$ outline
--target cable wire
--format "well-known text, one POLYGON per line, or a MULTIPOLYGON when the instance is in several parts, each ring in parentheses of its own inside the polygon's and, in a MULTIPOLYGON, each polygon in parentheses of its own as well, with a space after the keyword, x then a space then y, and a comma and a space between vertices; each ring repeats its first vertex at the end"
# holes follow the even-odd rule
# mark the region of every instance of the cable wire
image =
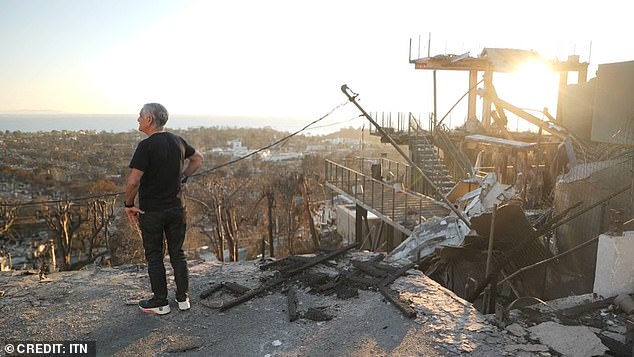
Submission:
POLYGON ((307 129, 318 122, 324 119, 330 115, 336 110, 344 106, 350 102, 346 101, 336 106, 327 113, 321 117, 313 121, 307 125, 300 129, 272 143, 268 145, 258 149, 248 154, 229 161, 206 170, 202 171, 191 176, 194 177, 204 175, 221 168, 227 166, 231 165, 248 158, 258 153, 268 149, 280 143, 285 141, 294 136, 307 129))

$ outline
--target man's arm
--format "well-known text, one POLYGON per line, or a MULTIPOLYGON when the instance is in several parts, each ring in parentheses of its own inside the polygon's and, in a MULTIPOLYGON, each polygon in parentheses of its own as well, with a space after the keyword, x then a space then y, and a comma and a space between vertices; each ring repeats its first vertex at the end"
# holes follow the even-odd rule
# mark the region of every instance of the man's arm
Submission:
POLYGON ((138 214, 142 214, 145 213, 138 208, 134 206, 134 202, 140 185, 140 180, 144 172, 134 168, 133 168, 130 173, 127 180, 126 190, 124 203, 125 207, 125 211, 131 223, 136 224, 138 223, 138 214))
POLYGON ((133 167, 127 179, 126 191, 125 196, 125 203, 124 201, 125 206, 130 206, 134 205, 134 202, 140 185, 140 181, 143 174, 143 172, 133 167))
POLYGON ((183 173, 184 176, 188 177, 192 175, 201 167, 203 159, 203 156, 197 151, 195 151, 188 159, 187 157, 188 163, 183 173))

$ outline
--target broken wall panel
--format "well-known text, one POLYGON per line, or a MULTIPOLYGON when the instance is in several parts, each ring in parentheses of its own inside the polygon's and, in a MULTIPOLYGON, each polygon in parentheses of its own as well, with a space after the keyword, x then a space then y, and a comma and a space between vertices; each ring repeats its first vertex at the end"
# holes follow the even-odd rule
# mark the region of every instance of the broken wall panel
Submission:
POLYGON ((634 102, 631 95, 634 91, 634 61, 623 62, 603 64, 599 65, 597 73, 597 86, 594 107, 592 131, 591 136, 593 141, 617 144, 634 145, 634 102))
POLYGON ((589 141, 591 137, 593 114, 594 109, 593 106, 596 89, 596 79, 593 79, 586 83, 574 84, 567 85, 562 91, 559 104, 561 107, 561 113, 562 115, 561 122, 563 126, 576 136, 581 139, 589 141))
MULTIPOLYGON (((565 175, 560 178, 556 185, 554 197, 554 206, 555 214, 559 214, 580 201, 582 204, 577 210, 589 207, 619 189, 632 183, 632 172, 634 165, 631 158, 625 157, 619 160, 604 161, 578 165, 565 175)), ((605 204, 596 207, 556 229, 556 246, 559 251, 565 251, 590 240, 609 230, 611 210, 623 210, 623 217, 631 217, 634 213, 632 205, 633 196, 631 192, 627 192, 615 197, 605 204)), ((578 294, 592 292, 597 255, 597 244, 594 243, 560 259, 560 265, 568 271, 576 280, 571 289, 578 294)))
POLYGON ((468 229, 460 220, 455 217, 446 217, 442 218, 436 217, 417 226, 411 236, 398 245, 389 255, 386 260, 393 262, 404 260, 411 262, 415 262, 433 253, 440 246, 459 246, 463 241, 468 229))
MULTIPOLYGON (((523 247, 521 252, 509 256, 510 260, 507 266, 502 267, 503 273, 510 274, 523 267, 529 266, 543 260, 549 256, 546 248, 541 240, 530 238, 535 234, 535 230, 528 220, 522 208, 515 204, 507 204, 499 207, 496 211, 493 245, 494 249, 505 255, 511 253, 521 242, 530 241, 523 247)), ((522 273, 519 277, 513 280, 513 284, 526 295, 551 298, 557 295, 556 289, 546 289, 547 266, 541 266, 522 273)), ((466 240, 464 246, 472 249, 487 250, 491 225, 492 213, 488 212, 473 217, 471 221, 473 228, 479 236, 466 240)))

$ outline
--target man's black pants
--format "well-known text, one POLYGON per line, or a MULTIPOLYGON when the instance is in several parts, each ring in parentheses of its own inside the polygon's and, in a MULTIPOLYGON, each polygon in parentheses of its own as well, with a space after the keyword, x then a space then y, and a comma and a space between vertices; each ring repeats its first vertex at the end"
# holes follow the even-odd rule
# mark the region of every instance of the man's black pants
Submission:
POLYGON ((188 270, 185 254, 182 247, 185 237, 186 226, 185 211, 182 207, 175 207, 164 211, 148 212, 139 215, 139 220, 141 231, 152 291, 157 299, 167 299, 167 283, 165 266, 163 262, 163 246, 164 238, 166 239, 170 260, 174 273, 174 278, 177 290, 176 295, 177 299, 181 301, 187 296, 189 287, 188 270))

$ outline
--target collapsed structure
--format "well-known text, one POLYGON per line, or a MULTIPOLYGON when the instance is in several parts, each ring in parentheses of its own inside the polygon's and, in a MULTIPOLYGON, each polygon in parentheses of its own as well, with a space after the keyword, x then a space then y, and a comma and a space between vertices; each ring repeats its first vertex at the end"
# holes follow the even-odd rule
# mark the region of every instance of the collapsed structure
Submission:
POLYGON ((486 312, 493 312, 496 307, 526 296, 548 300, 600 291, 605 298, 622 293, 634 293, 634 285, 620 292, 603 288, 620 284, 606 281, 617 278, 618 265, 628 264, 607 252, 617 252, 624 243, 614 241, 615 236, 633 237, 622 231, 633 230, 634 104, 630 100, 634 82, 634 62, 600 64, 596 78, 586 81, 588 63, 580 63, 578 56, 570 56, 567 61, 546 60, 533 51, 487 48, 479 56, 449 55, 409 59, 416 69, 462 71, 469 72, 467 119, 461 127, 450 129, 433 113, 427 130, 413 114, 370 116, 356 101, 356 96, 345 84, 341 89, 374 125, 371 133, 394 146, 407 164, 382 158, 362 158, 350 165, 326 161, 326 183, 329 188, 352 203, 346 208, 354 214, 354 240, 365 249, 387 251, 390 261, 416 262, 426 274, 486 312), (545 107, 541 119, 499 97, 494 87, 494 72, 511 72, 527 61, 538 61, 559 74, 558 105, 554 117, 545 107), (537 132, 512 132, 507 127, 509 115, 513 115, 537 127, 537 132), (476 113, 478 96, 483 103, 479 118, 476 113), (380 223, 371 225, 367 215, 380 218, 380 223), (576 84, 567 84, 570 72, 578 79, 576 84), (602 259, 613 265, 606 268, 602 259))

